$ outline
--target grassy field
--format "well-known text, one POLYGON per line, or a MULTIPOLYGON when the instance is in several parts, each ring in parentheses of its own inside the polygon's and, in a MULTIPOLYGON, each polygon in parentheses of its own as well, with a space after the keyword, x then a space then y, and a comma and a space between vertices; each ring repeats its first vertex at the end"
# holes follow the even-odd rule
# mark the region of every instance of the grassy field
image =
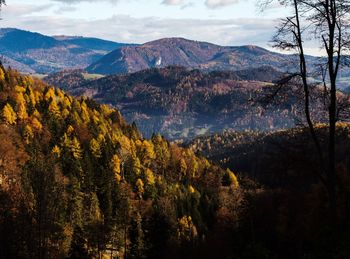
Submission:
POLYGON ((83 73, 84 78, 87 80, 91 80, 98 79, 104 77, 104 75, 96 74, 83 73))

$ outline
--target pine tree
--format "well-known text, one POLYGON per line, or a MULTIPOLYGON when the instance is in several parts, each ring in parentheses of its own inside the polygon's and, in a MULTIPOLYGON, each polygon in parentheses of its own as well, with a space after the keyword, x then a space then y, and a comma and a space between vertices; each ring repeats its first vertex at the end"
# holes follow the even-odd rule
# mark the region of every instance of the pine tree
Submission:
POLYGON ((142 219, 141 215, 138 211, 132 222, 132 225, 130 233, 130 238, 132 246, 131 245, 130 256, 132 258, 136 258, 138 259, 145 258, 145 245, 144 234, 142 226, 142 219))

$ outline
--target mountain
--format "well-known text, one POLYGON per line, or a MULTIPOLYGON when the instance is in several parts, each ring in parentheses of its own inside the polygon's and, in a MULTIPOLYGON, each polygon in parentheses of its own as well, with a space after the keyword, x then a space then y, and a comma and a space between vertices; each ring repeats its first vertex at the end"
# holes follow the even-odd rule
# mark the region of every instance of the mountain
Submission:
MULTIPOLYGON (((287 55, 271 52, 265 49, 255 46, 228 47, 220 46, 204 42, 193 41, 181 38, 166 38, 143 44, 139 46, 129 46, 123 47, 109 53, 88 67, 87 71, 91 73, 106 74, 116 74, 135 72, 146 69, 153 68, 160 68, 174 65, 192 68, 196 68, 207 71, 220 70, 241 70, 251 68, 257 68, 263 66, 271 66, 277 69, 281 69, 285 71, 294 67, 292 63, 296 61, 296 56, 287 55)), ((310 57, 311 62, 315 62, 316 58, 310 57)))
MULTIPOLYGON (((266 98, 272 95, 277 90, 272 83, 285 75, 271 67, 264 67, 239 71, 214 71, 207 73, 197 70, 193 70, 180 67, 169 67, 165 68, 154 68, 126 75, 113 75, 94 80, 85 79, 83 72, 75 71, 56 74, 48 76, 45 80, 49 83, 62 88, 76 96, 85 95, 99 102, 112 105, 118 108, 125 117, 128 122, 136 122, 141 132, 146 136, 151 136, 154 132, 158 132, 171 139, 188 138, 204 134, 219 132, 227 128, 239 130, 269 130, 293 127, 302 121, 302 96, 296 87, 285 88, 270 102, 266 102, 266 98)), ((317 119, 322 121, 324 111, 321 97, 313 102, 313 110, 317 119)))
POLYGON ((59 36, 53 36, 55 39, 65 43, 69 45, 75 45, 83 48, 88 49, 104 52, 111 52, 111 51, 124 46, 128 44, 114 42, 112 41, 104 40, 96 38, 83 37, 79 36, 67 36, 61 35, 59 36))
POLYGON ((39 73, 43 74, 60 71, 64 69, 83 68, 94 62, 109 52, 126 44, 124 44, 92 38, 61 36, 51 37, 37 33, 11 28, 4 28, 0 30, 0 54, 2 57, 2 62, 6 65, 27 73, 39 73))

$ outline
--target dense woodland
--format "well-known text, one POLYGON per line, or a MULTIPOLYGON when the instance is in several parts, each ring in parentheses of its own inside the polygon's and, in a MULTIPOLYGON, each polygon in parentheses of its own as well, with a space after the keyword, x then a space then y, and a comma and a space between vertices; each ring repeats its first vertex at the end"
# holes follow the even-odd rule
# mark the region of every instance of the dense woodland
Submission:
MULTIPOLYGON (((101 103, 113 105, 119 109, 127 121, 131 123, 135 121, 144 136, 151 137, 154 132, 158 132, 169 139, 190 138, 200 135, 220 132, 228 128, 243 130, 249 129, 267 131, 294 127, 302 123, 305 119, 303 112, 303 98, 300 86, 296 84, 290 87, 285 87, 277 92, 275 83, 286 75, 270 67, 263 67, 238 71, 213 71, 207 74, 201 71, 171 66, 173 67, 150 69, 131 74, 107 76, 96 80, 86 79, 83 71, 65 71, 48 76, 45 80, 51 84, 64 89, 75 96, 88 96, 101 103)), ((311 90, 314 97, 311 101, 312 114, 316 121, 325 121, 324 94, 317 86, 311 90)), ((350 105, 349 96, 342 95, 343 104, 350 105)))
MULTIPOLYGON (((350 123, 338 123, 336 138, 337 202, 336 217, 332 219, 329 209, 329 202, 325 187, 318 177, 321 165, 314 145, 310 137, 308 128, 298 128, 267 133, 249 131, 239 132, 230 130, 220 134, 197 138, 183 145, 189 147, 198 154, 203 155, 222 166, 237 170, 241 188, 253 190, 254 195, 248 197, 252 198, 248 203, 251 211, 243 216, 251 220, 251 230, 257 243, 268 252, 270 256, 250 258, 348 258, 350 254, 350 240, 348 234, 350 230, 350 208, 349 204, 350 194, 350 162, 348 152, 350 144, 350 123), (269 253, 277 250, 280 254, 269 253)), ((327 124, 317 124, 316 128, 322 147, 327 146, 327 124)))
MULTIPOLYGON (((120 255, 126 258, 137 258, 190 257, 196 248, 208 240, 208 235, 218 223, 217 218, 225 206, 221 206, 229 195, 239 204, 240 189, 235 175, 230 171, 224 171, 203 158, 198 157, 190 150, 171 144, 159 135, 155 135, 150 139, 143 139, 134 125, 126 124, 118 111, 85 98, 76 99, 33 78, 21 75, 14 71, 1 68, 0 81, 0 103, 2 116, 0 129, 1 153, 0 197, 2 205, 0 211, 0 258, 96 258, 100 255, 120 255)), ((225 215, 235 217, 236 206, 225 208, 225 215)))
MULTIPOLYGON (((128 125, 117 110, 97 103, 87 98, 75 98, 36 79, 21 75, 17 71, 1 69, 0 78, 1 137, 0 184, 0 258, 108 258, 115 256, 122 258, 347 258, 350 254, 350 241, 348 236, 350 207, 348 203, 350 192, 349 163, 346 152, 350 130, 348 124, 339 125, 343 156, 338 162, 340 184, 337 218, 335 222, 329 217, 328 200, 322 185, 312 176, 313 152, 311 143, 308 152, 299 152, 292 143, 306 143, 302 133, 282 132, 270 138, 287 150, 281 150, 265 146, 272 152, 284 152, 291 165, 296 165, 293 170, 285 170, 283 157, 278 161, 272 156, 268 159, 260 159, 259 169, 267 166, 269 174, 256 177, 238 163, 231 160, 219 161, 215 165, 197 153, 209 145, 232 148, 232 141, 248 145, 240 150, 241 155, 247 154, 255 137, 250 134, 230 139, 228 135, 214 141, 199 139, 190 149, 171 144, 159 135, 153 135, 151 139, 144 139, 134 125, 128 125), (223 170, 219 167, 220 163, 232 169, 223 170), (285 179, 271 183, 269 179, 285 179), (235 175, 235 168, 240 168, 239 174, 235 175)), ((264 133, 257 138, 265 138, 264 133)), ((254 154, 249 161, 254 161, 254 154)))

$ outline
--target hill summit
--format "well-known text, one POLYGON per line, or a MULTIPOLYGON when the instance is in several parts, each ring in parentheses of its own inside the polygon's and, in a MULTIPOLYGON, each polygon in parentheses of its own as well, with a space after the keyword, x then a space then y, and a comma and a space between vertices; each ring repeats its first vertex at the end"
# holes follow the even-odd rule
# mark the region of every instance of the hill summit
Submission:
POLYGON ((99 60, 88 67, 87 70, 92 73, 107 74, 128 73, 153 68, 166 67, 172 65, 193 68, 197 68, 203 70, 239 70, 264 66, 281 67, 281 64, 291 62, 291 56, 275 53, 256 46, 243 46, 235 47, 221 46, 205 42, 195 41, 182 38, 165 38, 158 40, 149 42, 142 45, 122 47, 106 55, 99 60))

